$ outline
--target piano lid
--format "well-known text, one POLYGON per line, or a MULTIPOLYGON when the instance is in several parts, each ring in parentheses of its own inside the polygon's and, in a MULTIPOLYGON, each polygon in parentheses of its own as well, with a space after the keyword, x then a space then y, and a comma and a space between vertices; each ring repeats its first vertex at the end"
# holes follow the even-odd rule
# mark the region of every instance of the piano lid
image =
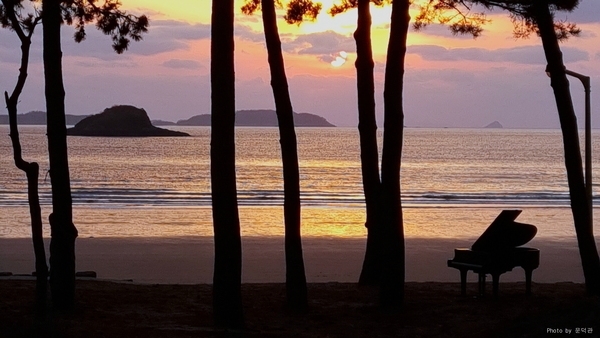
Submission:
POLYGON ((531 224, 519 223, 514 221, 523 210, 503 210, 496 218, 479 238, 472 246, 472 250, 477 251, 494 251, 505 250, 526 244, 537 234, 537 228, 531 224))

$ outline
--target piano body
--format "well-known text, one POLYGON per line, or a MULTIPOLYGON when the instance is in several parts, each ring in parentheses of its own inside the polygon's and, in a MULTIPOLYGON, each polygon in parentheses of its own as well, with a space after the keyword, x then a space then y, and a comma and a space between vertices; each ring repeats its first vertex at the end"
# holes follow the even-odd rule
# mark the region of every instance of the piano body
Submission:
POLYGON ((447 261, 448 267, 459 269, 461 281, 461 295, 466 296, 466 280, 467 272, 471 270, 479 275, 478 283, 480 296, 484 296, 486 274, 491 274, 493 281, 493 291, 495 297, 498 293, 499 278, 502 273, 509 271, 518 266, 524 268, 526 279, 526 294, 531 294, 531 285, 532 271, 539 266, 539 249, 524 247, 520 247, 532 239, 538 230, 535 226, 514 221, 522 210, 503 210, 470 249, 466 248, 457 248, 453 259, 447 261))

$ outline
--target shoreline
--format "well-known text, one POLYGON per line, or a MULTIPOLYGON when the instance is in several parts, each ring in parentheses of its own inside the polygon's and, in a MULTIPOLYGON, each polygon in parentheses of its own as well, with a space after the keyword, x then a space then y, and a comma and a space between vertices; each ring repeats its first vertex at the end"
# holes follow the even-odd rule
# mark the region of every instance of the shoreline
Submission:
MULTIPOLYGON (((533 224, 538 227, 537 239, 567 241, 576 240, 571 209, 562 207, 493 207, 484 205, 475 207, 447 207, 407 208, 403 210, 404 224, 404 231, 406 238, 473 238, 481 235, 502 209, 522 209, 523 213, 517 218, 518 222, 533 224)), ((212 212, 210 207, 108 208, 89 206, 77 206, 73 209, 75 223, 79 231, 80 238, 95 238, 180 237, 213 236, 212 212)), ((302 206, 302 238, 343 238, 362 239, 366 237, 367 231, 364 225, 365 215, 364 207, 358 208, 302 206)), ((283 211, 281 206, 239 206, 241 232, 242 238, 261 237, 284 237, 283 211)), ((3 208, 6 212, 0 214, 0 238, 31 238, 29 208, 15 207, 3 208)), ((50 229, 46 221, 50 212, 50 208, 42 208, 44 224, 43 232, 45 236, 50 237, 50 229)), ((595 219, 600 219, 600 208, 595 208, 595 219)))
MULTIPOLYGON (((214 250, 212 237, 132 237, 128 238, 78 238, 76 242, 77 271, 96 271, 98 279, 119 280, 131 280, 136 283, 157 284, 211 284, 212 280, 214 250)), ((358 279, 363 260, 366 239, 342 238, 308 238, 302 239, 307 283, 355 283, 358 279)), ((406 282, 459 282, 459 271, 446 266, 447 260, 453 258, 455 248, 470 247, 475 239, 458 238, 454 239, 410 238, 406 239, 406 282)), ((242 237, 242 283, 281 283, 285 281, 285 265, 283 237, 242 237)), ((544 239, 534 239, 526 246, 540 249, 540 265, 533 273, 533 283, 580 282, 584 282, 577 244, 573 241, 559 241, 544 239)), ((11 272, 15 274, 30 274, 34 269, 31 239, 24 238, 10 239, 0 238, 0 272, 11 272)), ((524 281, 524 273, 520 267, 501 275, 500 283, 524 281)), ((476 282, 476 275, 471 272, 468 276, 468 282, 476 282)), ((46 250, 48 250, 48 239, 46 239, 46 250)))

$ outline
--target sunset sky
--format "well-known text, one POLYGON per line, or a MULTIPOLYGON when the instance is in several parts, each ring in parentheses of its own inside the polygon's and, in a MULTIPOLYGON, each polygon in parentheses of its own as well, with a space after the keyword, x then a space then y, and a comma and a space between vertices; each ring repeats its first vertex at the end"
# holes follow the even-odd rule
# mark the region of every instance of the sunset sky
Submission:
MULTIPOLYGON (((512 36, 512 26, 506 13, 498 10, 487 15, 491 21, 480 38, 454 37, 445 27, 433 25, 420 32, 410 31, 405 80, 405 124, 409 127, 482 127, 495 120, 510 128, 557 128, 558 119, 549 80, 544 72, 546 64, 538 36, 516 41, 512 36)), ((118 55, 112 51, 110 39, 89 26, 87 40, 78 45, 72 41, 73 27, 63 27, 63 60, 67 114, 92 114, 116 104, 130 104, 146 109, 151 118, 175 121, 210 112, 210 0, 122 0, 123 8, 135 14, 146 13, 150 18, 150 29, 142 42, 132 44, 126 54, 118 55)), ((315 23, 289 26, 282 19, 279 24, 294 111, 315 113, 340 126, 355 126, 357 121, 355 70, 355 45, 351 35, 356 25, 356 10, 331 18, 324 10, 315 23)), ((236 0, 236 109, 274 108, 260 15, 246 16, 238 12, 244 1, 236 0)), ((581 36, 561 44, 568 69, 592 76, 593 126, 600 129, 600 88, 600 1, 582 0, 580 7, 573 14, 558 13, 557 18, 576 22, 583 31, 581 36)), ((390 7, 373 8, 373 34, 378 122, 382 125, 382 96, 390 7)), ((30 76, 19 107, 20 112, 44 109, 41 27, 35 36, 30 76)), ((18 40, 13 32, 4 29, 0 35, 0 90, 12 90, 17 76, 20 53, 18 40)), ((571 87, 581 127, 583 122, 583 88, 577 79, 571 79, 571 87)), ((324 9, 328 9, 335 0, 322 0, 324 9)))

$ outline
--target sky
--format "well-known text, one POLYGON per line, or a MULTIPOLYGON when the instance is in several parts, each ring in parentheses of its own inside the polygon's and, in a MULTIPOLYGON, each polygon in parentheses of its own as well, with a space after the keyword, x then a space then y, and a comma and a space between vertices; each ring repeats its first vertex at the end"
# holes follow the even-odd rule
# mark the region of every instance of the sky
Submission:
MULTIPOLYGON (((497 120, 506 128, 559 128, 559 122, 550 82, 544 71, 546 64, 539 37, 533 35, 527 39, 515 39, 512 34, 513 28, 507 13, 497 10, 486 14, 490 20, 480 37, 454 36, 442 25, 432 25, 421 31, 409 30, 404 93, 405 125, 409 127, 482 127, 497 120)), ((123 55, 112 52, 111 39, 89 26, 87 39, 78 44, 73 41, 73 27, 63 26, 63 66, 67 113, 78 115, 98 113, 113 105, 126 104, 144 108, 152 119, 175 121, 210 112, 210 20, 211 0, 121 0, 123 9, 133 14, 147 14, 150 19, 149 31, 140 42, 134 42, 123 55)), ((284 12, 279 12, 279 28, 294 111, 319 114, 338 126, 355 127, 357 123, 357 106, 354 62, 356 58, 353 34, 356 23, 356 10, 331 18, 324 10, 316 21, 299 25, 287 25, 282 19, 284 12)), ((236 0, 236 109, 273 109, 274 105, 260 14, 249 16, 240 13, 244 0, 236 0)), ((578 23, 582 34, 561 44, 567 68, 592 77, 592 121, 594 128, 600 128, 600 74, 600 0, 582 0, 578 9, 571 13, 557 13, 557 19, 578 23)), ((372 32, 374 53, 378 125, 383 125, 383 84, 390 12, 389 7, 372 8, 373 22, 372 32)), ((40 26, 34 36, 29 77, 19 105, 19 111, 45 110, 40 26)), ((19 42, 13 31, 0 30, 0 89, 12 91, 18 74, 20 54, 19 42)), ((580 127, 583 126, 584 94, 581 82, 571 77, 571 89, 580 127)), ((325 10, 337 0, 321 0, 325 10)))

